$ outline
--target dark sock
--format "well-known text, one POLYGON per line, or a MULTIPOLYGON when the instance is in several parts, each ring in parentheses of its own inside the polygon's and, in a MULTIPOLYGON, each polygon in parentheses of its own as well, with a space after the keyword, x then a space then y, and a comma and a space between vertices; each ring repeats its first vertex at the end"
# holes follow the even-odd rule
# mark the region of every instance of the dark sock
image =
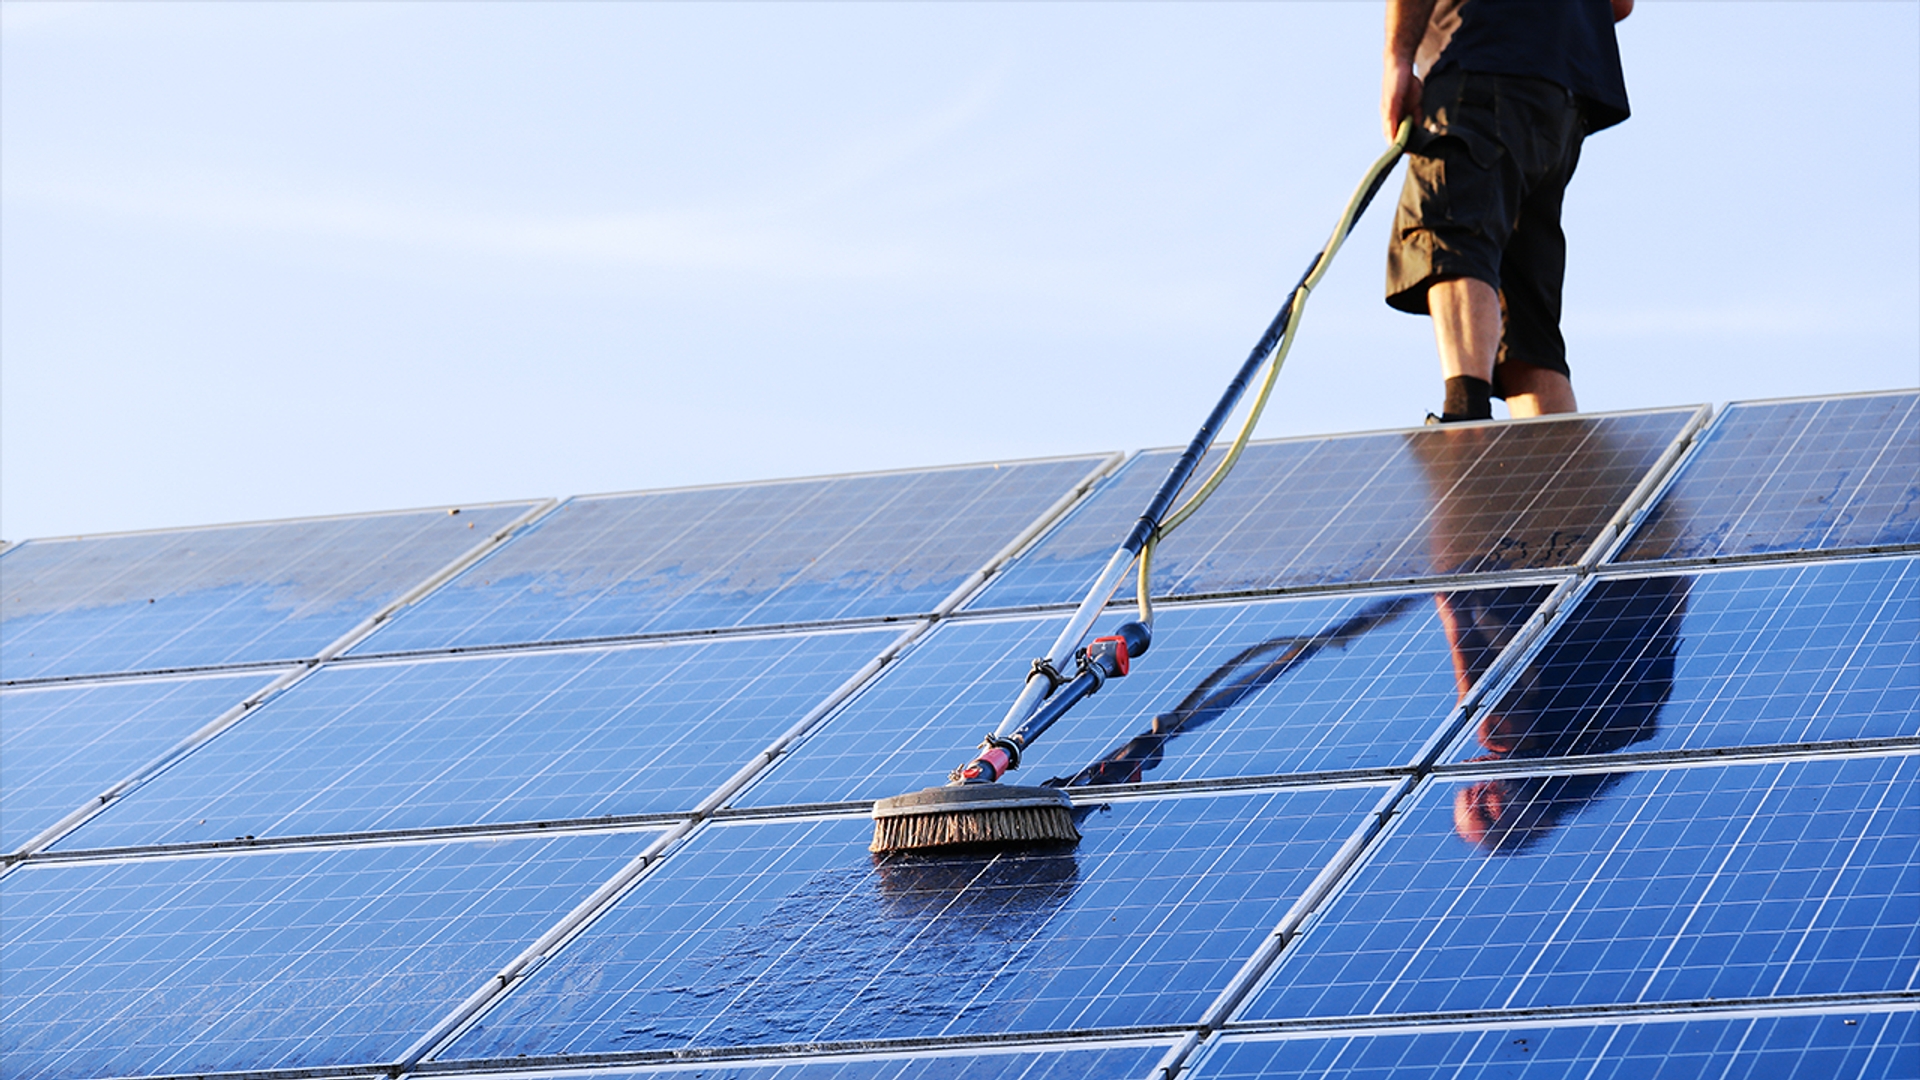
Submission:
POLYGON ((1476 377, 1463 375, 1445 379, 1445 396, 1441 420, 1447 422, 1487 420, 1492 418, 1491 405, 1491 386, 1489 382, 1476 377))

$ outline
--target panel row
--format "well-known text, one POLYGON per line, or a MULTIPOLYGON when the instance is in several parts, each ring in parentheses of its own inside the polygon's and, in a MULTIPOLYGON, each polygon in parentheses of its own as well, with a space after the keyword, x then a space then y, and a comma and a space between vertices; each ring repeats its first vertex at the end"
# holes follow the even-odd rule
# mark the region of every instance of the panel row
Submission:
MULTIPOLYGON (((872 825, 860 814, 711 822, 651 869, 567 945, 508 988, 432 1058, 443 1066, 804 1045, 873 1051, 872 1040, 946 1040, 958 1051, 1004 1036, 1153 1035, 1198 1023, 1239 979, 1291 907, 1395 797, 1392 782, 1131 798, 1084 806, 1079 847, 875 858, 864 849, 872 825)), ((1541 1010, 1605 1007, 1663 1011, 1708 1000, 1804 1007, 1844 994, 1882 1002, 1920 991, 1920 757, 1913 754, 1502 778, 1519 825, 1491 838, 1458 812, 1480 780, 1431 778, 1394 813, 1395 822, 1284 951, 1229 1027, 1313 1019, 1373 1024, 1451 1014, 1482 1027, 1542 1022, 1541 1010)), ((646 829, 569 835, 26 865, 0 879, 8 946, 8 993, 0 1011, 0 1049, 11 1077, 129 1076, 393 1063, 456 1007, 658 838, 646 829)), ((1447 1033, 1434 1033, 1412 1062, 1447 1061, 1447 1033)))
MULTIPOLYGON (((927 614, 1111 462, 1084 458, 573 499, 362 643, 358 652, 403 652, 927 614)), ((1162 546, 1158 580, 1168 597, 1401 580, 1494 570, 1566 568, 1587 551, 1698 414, 1668 411, 1256 443, 1207 509, 1162 546)), ((532 503, 25 543, 3 552, 0 677, 8 681, 307 659, 433 573, 524 516, 532 503)), ((1720 417, 1620 557, 1638 561, 1920 543, 1920 394, 1905 393, 1733 406, 1720 417)), ((1171 463, 1171 451, 1139 455, 971 604, 975 609, 1073 603, 1171 463)))
MULTIPOLYGON (((782 756, 730 802, 755 809, 876 799, 938 782, 997 721, 1065 615, 959 617, 936 626, 789 748, 787 734, 832 703, 901 638, 897 628, 861 628, 325 665, 65 837, 58 851, 690 813, 769 749, 782 756)), ((1561 609, 1542 645, 1519 657, 1443 761, 1500 760, 1920 738, 1920 558, 1905 556, 1663 574, 1599 575, 1561 609)), ((1080 706, 1029 752, 1020 777, 1063 787, 1277 777, 1413 767, 1552 591, 1552 581, 1469 589, 1166 605, 1154 646, 1129 675, 1080 706)), ((7 850, 58 821, 265 684, 269 673, 7 688, 3 691, 7 850)))

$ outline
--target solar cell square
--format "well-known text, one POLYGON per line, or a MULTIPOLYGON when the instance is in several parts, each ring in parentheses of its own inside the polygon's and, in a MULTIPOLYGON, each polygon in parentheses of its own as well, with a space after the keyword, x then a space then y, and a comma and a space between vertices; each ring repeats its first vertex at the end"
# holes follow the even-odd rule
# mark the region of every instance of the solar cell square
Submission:
POLYGON ((521 1080, 1141 1080, 1168 1051, 1170 1046, 1149 1044, 1073 1049, 954 1053, 909 1057, 873 1057, 777 1062, 705 1062, 662 1067, 526 1076, 521 1080))
POLYGON ((1092 472, 1101 458, 1080 458, 573 499, 558 511, 359 646, 360 653, 561 640, 929 612, 1092 472))
POLYGON ((1914 989, 1920 957, 1920 787, 1920 756, 1829 759, 1620 773, 1431 782, 1382 845, 1281 960, 1243 1014, 1255 1020, 1762 998, 1914 989))
MULTIPOLYGON (((1568 567, 1584 553, 1693 417, 1691 410, 1407 430, 1402 432, 1252 444, 1207 504, 1160 545, 1154 561, 1156 595, 1177 596, 1414 578, 1457 573, 1568 567)), ((1172 450, 1140 455, 968 605, 975 609, 1077 602, 1140 512, 1176 457, 1172 450)))
POLYGON ((1511 687, 1462 740, 1454 758, 1526 758, 1632 750, 1668 750, 1920 735, 1920 559, 1905 558, 1736 570, 1699 574, 1601 580, 1574 606, 1511 687))
POLYGON ((0 691, 0 791, 4 791, 4 813, 0 813, 0 849, 10 852, 151 762, 270 682, 276 673, 251 672, 246 675, 51 686, 0 691))
POLYGON ((1737 403, 1725 412, 1617 557, 1618 561, 1703 558, 1920 542, 1920 392, 1906 392, 1794 401, 1737 403))
POLYGON ((900 636, 894 629, 872 630, 330 667, 305 680, 67 837, 59 847, 70 849, 569 819, 691 810, 900 636))
POLYGON ((1787 1077, 1889 1080, 1912 1076, 1920 1055, 1920 1013, 1852 1012, 1846 1013, 1673 1020, 1589 1026, 1474 1028, 1411 1033, 1277 1040, 1230 1036, 1220 1039, 1187 1075, 1194 1080, 1599 1080, 1776 1080, 1787 1077))
MULTIPOLYGON (((1018 782, 1073 785, 1234 777, 1392 766, 1403 763, 1440 730, 1462 692, 1462 680, 1477 677, 1551 589, 1544 584, 1457 592, 1203 604, 1160 609, 1153 644, 1126 678, 1113 680, 1056 724, 1024 756, 1018 782)), ((878 798, 943 781, 948 770, 966 760, 982 734, 996 726, 1019 689, 1032 658, 1044 654, 1063 619, 1030 617, 953 622, 933 632, 738 799, 739 805, 758 806, 878 798)))
POLYGON ((404 846, 374 846, 103 863, 28 865, 0 879, 0 921, 6 945, 6 994, 0 1002, 0 1058, 10 1079, 129 1076, 373 1064, 393 1061, 444 1016, 645 847, 652 833, 602 834, 404 846))
POLYGON ((278 522, 64 540, 29 541, 0 553, 0 677, 10 680, 308 658, 530 510, 532 503, 515 504, 278 522))
POLYGON ((865 849, 873 827, 866 817, 716 824, 676 854, 439 1057, 457 1059, 1073 1030, 1187 1023, 1197 1020, 1332 854, 1381 800, 1383 787, 1370 786, 1124 802, 1086 811, 1081 845, 972 854, 871 857, 865 849))

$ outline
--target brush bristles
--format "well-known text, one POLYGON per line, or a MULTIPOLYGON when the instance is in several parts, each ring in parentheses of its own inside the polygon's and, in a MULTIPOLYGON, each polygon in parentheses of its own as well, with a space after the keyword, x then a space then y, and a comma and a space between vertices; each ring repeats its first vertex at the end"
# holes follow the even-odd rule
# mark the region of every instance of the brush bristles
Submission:
POLYGON ((1025 806, 1004 808, 981 808, 896 816, 877 819, 870 851, 876 854, 974 844, 1076 842, 1081 838, 1069 809, 1063 806, 1025 806))

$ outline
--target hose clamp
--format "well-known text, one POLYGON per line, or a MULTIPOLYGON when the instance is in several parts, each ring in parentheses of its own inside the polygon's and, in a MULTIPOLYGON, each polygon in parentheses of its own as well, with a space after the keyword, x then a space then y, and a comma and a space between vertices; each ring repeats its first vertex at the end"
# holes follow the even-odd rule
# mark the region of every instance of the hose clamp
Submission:
POLYGON ((1051 697, 1063 684, 1069 681, 1068 677, 1060 673, 1048 656, 1033 660, 1030 668, 1029 679, 1035 674, 1045 677, 1048 681, 1047 696, 1051 697))

